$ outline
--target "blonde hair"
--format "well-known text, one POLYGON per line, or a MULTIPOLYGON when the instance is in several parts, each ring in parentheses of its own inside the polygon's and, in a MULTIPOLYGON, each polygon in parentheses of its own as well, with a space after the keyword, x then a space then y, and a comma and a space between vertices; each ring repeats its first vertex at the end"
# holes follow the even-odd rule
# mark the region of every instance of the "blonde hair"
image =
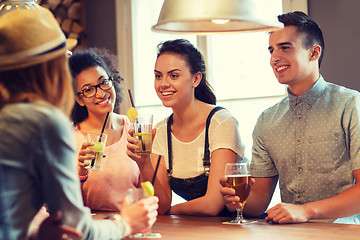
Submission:
POLYGON ((49 61, 36 65, 21 69, 3 72, 0 72, 0 109, 9 103, 26 102, 33 102, 36 100, 43 100, 59 108, 65 115, 69 117, 74 103, 74 97, 71 77, 66 56, 64 54, 49 61))

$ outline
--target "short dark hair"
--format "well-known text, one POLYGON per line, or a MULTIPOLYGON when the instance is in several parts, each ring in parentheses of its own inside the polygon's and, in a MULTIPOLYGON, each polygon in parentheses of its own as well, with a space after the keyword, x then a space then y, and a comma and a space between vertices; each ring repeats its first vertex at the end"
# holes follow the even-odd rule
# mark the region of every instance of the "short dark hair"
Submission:
MULTIPOLYGON (((116 56, 110 53, 107 49, 93 48, 89 48, 74 53, 69 59, 69 63, 70 69, 73 79, 74 94, 76 94, 77 84, 76 77, 83 71, 89 68, 98 66, 104 69, 108 76, 112 78, 116 94, 115 107, 114 112, 119 112, 119 106, 123 99, 122 94, 122 88, 120 84, 123 79, 117 69, 118 60, 116 56)), ((71 119, 75 125, 76 125, 88 118, 88 112, 86 106, 81 106, 76 101, 71 114, 71 119)))
POLYGON ((195 98, 201 101, 211 104, 216 105, 216 98, 213 92, 212 88, 206 79, 206 71, 204 59, 202 55, 198 49, 191 44, 188 40, 184 39, 178 39, 174 40, 171 40, 160 43, 157 47, 157 58, 164 53, 173 53, 178 54, 183 57, 187 62, 190 68, 190 72, 193 74, 199 72, 203 75, 199 85, 195 89, 195 98))
POLYGON ((278 20, 286 26, 295 26, 298 28, 298 32, 304 33, 303 45, 307 50, 315 44, 319 44, 322 50, 319 59, 319 68, 320 68, 325 49, 325 45, 322 31, 319 25, 314 21, 306 14, 300 11, 294 11, 296 12, 291 12, 283 14, 278 16, 278 20))

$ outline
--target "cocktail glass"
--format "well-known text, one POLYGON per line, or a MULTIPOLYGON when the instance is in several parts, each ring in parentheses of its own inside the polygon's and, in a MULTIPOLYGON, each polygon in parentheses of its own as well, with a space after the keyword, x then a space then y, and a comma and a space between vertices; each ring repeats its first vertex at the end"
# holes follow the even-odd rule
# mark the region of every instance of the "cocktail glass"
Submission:
POLYGON ((135 150, 135 153, 140 154, 149 154, 151 153, 152 143, 152 135, 153 119, 153 115, 151 114, 141 114, 137 116, 136 120, 133 124, 134 132, 134 137, 138 139, 138 143, 135 145, 139 146, 139 150, 135 150))
POLYGON ((95 144, 92 146, 87 147, 88 149, 92 149, 97 151, 95 155, 95 158, 91 160, 86 160, 85 162, 91 163, 86 167, 85 166, 86 169, 93 170, 100 170, 101 164, 106 143, 107 137, 107 135, 103 133, 87 133, 87 142, 90 142, 95 144))
MULTIPOLYGON (((144 188, 130 188, 132 189, 128 189, 127 195, 127 199, 129 204, 132 204, 146 197, 146 195, 143 189, 144 188)), ((152 233, 151 229, 150 229, 145 232, 141 233, 136 233, 129 236, 129 238, 161 238, 161 234, 159 233, 152 233)))

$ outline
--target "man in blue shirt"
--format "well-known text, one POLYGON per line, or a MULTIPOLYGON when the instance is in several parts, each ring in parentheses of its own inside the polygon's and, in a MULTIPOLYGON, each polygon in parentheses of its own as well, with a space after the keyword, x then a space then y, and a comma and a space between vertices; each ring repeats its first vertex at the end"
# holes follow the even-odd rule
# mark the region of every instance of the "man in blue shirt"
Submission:
MULTIPOLYGON (((251 192, 243 212, 249 216, 259 216, 267 209, 278 181, 280 189, 282 203, 267 210, 267 221, 279 223, 289 223, 304 222, 315 219, 332 219, 351 216, 360 213, 360 128, 359 124, 360 116, 360 96, 359 92, 326 82, 320 74, 319 70, 324 51, 324 42, 322 32, 319 26, 305 14, 301 12, 292 12, 278 16, 279 21, 284 24, 284 28, 271 33, 269 39, 270 64, 279 83, 288 85, 288 95, 280 102, 264 111, 259 117, 253 133, 253 149, 251 165, 251 173, 254 179, 251 192)), ((239 198, 234 195, 235 191, 225 186, 226 176, 219 182, 224 186, 221 190, 228 209, 233 211, 240 206, 239 198)))

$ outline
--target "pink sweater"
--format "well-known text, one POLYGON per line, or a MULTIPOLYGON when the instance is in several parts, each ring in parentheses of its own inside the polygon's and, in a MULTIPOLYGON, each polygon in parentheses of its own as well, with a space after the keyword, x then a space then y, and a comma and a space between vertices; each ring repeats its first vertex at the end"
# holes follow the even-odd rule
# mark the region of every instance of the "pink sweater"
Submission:
MULTIPOLYGON (((131 123, 126 116, 122 135, 119 141, 109 146, 106 146, 104 153, 106 157, 102 159, 101 165, 101 169, 97 171, 93 170, 90 170, 88 179, 82 186, 82 192, 85 205, 93 210, 100 210, 119 211, 121 208, 121 203, 129 188, 134 188, 138 185, 138 181, 140 172, 136 163, 126 155, 128 131, 131 125, 131 123)), ((80 150, 82 143, 86 141, 86 137, 76 128, 74 127, 77 146, 77 150, 80 150)))

